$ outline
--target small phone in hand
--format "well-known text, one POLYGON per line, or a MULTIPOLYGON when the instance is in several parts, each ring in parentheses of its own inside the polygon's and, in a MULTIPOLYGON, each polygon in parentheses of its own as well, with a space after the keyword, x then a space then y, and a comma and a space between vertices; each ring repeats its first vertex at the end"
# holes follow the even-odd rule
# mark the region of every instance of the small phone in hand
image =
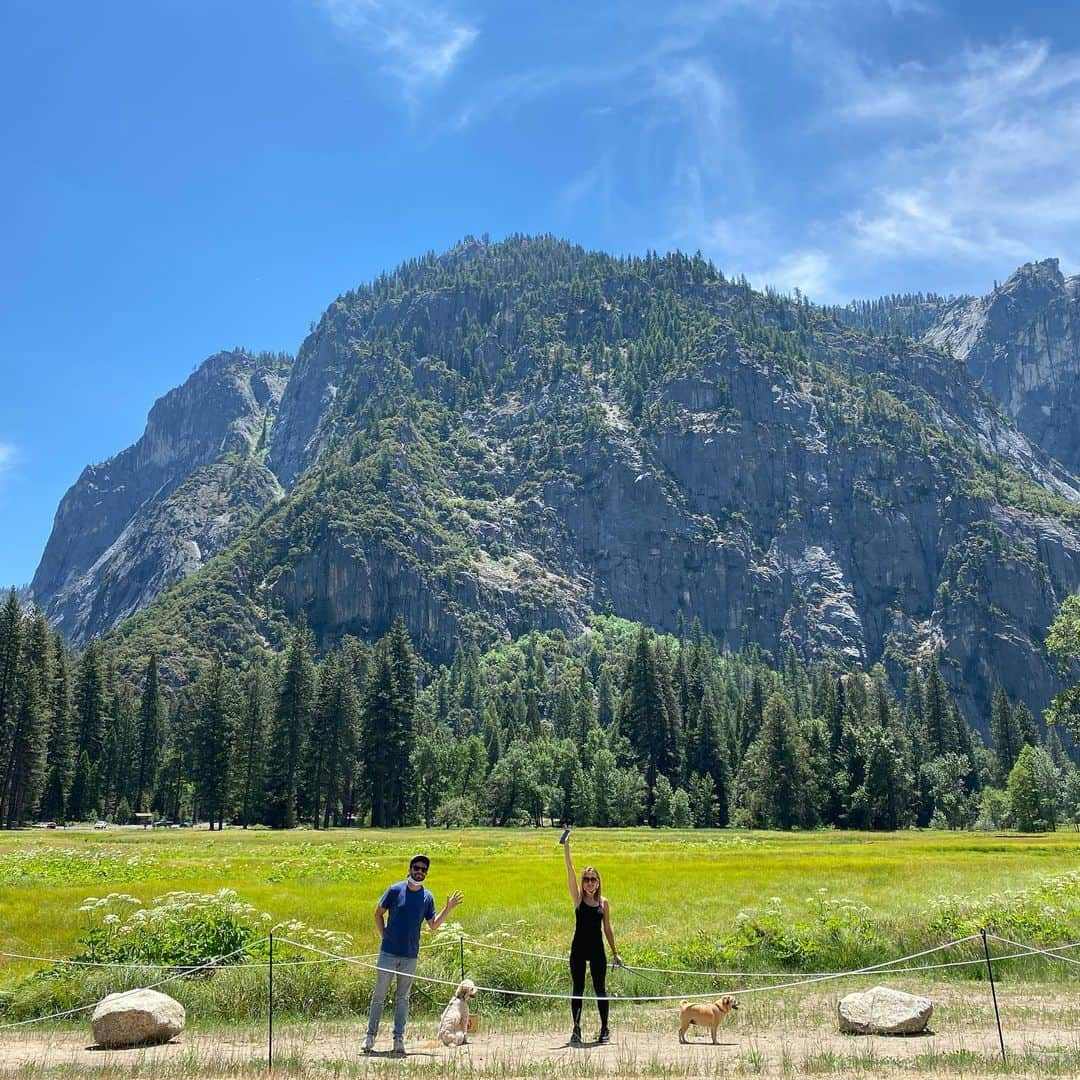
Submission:
POLYGON ((565 845, 568 838, 571 830, 571 826, 569 824, 565 824, 564 828, 559 840, 559 845, 565 845))

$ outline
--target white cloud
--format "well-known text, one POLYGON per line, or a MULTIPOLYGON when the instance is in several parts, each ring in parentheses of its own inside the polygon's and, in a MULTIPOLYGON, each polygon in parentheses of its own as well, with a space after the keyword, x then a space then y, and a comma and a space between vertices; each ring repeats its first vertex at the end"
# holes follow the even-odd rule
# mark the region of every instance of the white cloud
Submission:
MULTIPOLYGON (((1080 245, 1080 175, 1074 148, 1080 144, 1080 54, 1063 53, 1044 40, 1013 40, 958 48, 941 58, 941 36, 894 64, 875 63, 849 46, 851 18, 871 10, 902 20, 945 18, 937 5, 916 0, 679 0, 668 6, 639 9, 627 16, 630 25, 591 61, 546 59, 471 86, 442 133, 459 130, 577 91, 577 117, 595 126, 592 160, 578 160, 552 194, 555 213, 572 215, 588 205, 637 246, 700 248, 727 270, 785 290, 798 287, 817 300, 843 300, 864 293, 871 274, 879 282, 893 265, 939 259, 974 281, 988 281, 1028 258, 1061 255, 1080 245), (784 20, 793 92, 787 107, 768 121, 753 113, 755 94, 743 95, 738 68, 724 67, 717 35, 747 34, 747 48, 773 20, 784 20), (762 122, 786 126, 802 159, 790 168, 806 189, 794 195, 775 152, 767 164, 759 153, 762 122)), ((475 30, 444 14, 426 60, 401 63, 406 91, 440 81, 475 37, 475 30)), ((371 45, 404 58, 419 39, 385 31, 387 5, 377 0, 322 0, 371 45)), ((391 10, 416 13, 416 0, 391 10)))
POLYGON ((824 251, 807 249, 794 252, 784 255, 771 265, 756 271, 747 271, 747 277, 759 288, 770 286, 782 293, 791 293, 797 288, 818 303, 842 302, 847 299, 836 292, 832 277, 832 268, 829 256, 824 251))
POLYGON ((876 158, 864 163, 862 203, 847 218, 848 233, 856 247, 873 256, 941 256, 998 265, 1058 253, 1061 245, 1077 246, 1080 208, 1076 197, 1080 178, 1075 148, 1080 142, 1080 56, 1054 54, 1045 42, 1025 41, 961 52, 936 69, 913 65, 847 80, 847 99, 836 107, 836 117, 857 128, 872 120, 871 136, 880 139, 876 158))
POLYGON ((0 443, 0 473, 7 471, 15 465, 18 459, 18 455, 16 449, 13 445, 5 443, 0 443))
POLYGON ((318 0, 338 30, 382 58, 382 71, 399 82, 407 99, 412 102, 425 90, 444 81, 478 36, 478 30, 463 20, 455 17, 446 9, 424 0, 318 0))
POLYGON ((829 61, 838 67, 836 84, 843 98, 838 112, 851 119, 876 120, 908 120, 922 124, 936 124, 946 127, 961 127, 979 119, 994 118, 1000 108, 1011 111, 1051 99, 1055 94, 1080 86, 1080 59, 1053 54, 1045 41, 1022 41, 962 50, 936 69, 919 62, 905 62, 893 68, 866 73, 852 56, 834 53, 829 61))

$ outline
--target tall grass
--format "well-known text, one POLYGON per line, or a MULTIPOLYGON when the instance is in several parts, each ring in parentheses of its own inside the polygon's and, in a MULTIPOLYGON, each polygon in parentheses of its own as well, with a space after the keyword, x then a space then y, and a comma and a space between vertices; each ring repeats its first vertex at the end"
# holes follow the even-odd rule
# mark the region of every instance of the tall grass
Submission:
MULTIPOLYGON (((786 834, 635 829, 575 833, 574 859, 600 867, 622 957, 633 968, 668 968, 722 973, 715 977, 628 970, 610 972, 609 989, 621 996, 692 995, 761 983, 737 972, 841 971, 876 964, 973 933, 980 926, 1030 944, 1049 945, 1080 940, 1080 876, 1074 870, 1080 835, 1004 838, 970 834, 786 834)), ((333 936, 308 938, 333 952, 372 953, 378 948, 371 911, 386 884, 405 875, 408 857, 423 849, 433 858, 430 884, 440 904, 449 890, 462 889, 466 901, 439 938, 450 946, 424 950, 419 974, 454 982, 461 974, 460 934, 481 943, 562 957, 568 949, 573 920, 561 854, 552 831, 477 830, 455 832, 203 833, 15 835, 0 837, 0 949, 64 959, 88 954, 88 933, 105 934, 104 907, 85 904, 93 890, 98 906, 113 885, 141 902, 139 909, 161 908, 164 894, 236 890, 235 903, 250 916, 248 962, 265 960, 265 927, 294 919, 333 936)), ((36 1016, 95 1001, 105 993, 153 982, 206 955, 182 952, 200 934, 163 923, 172 952, 135 951, 131 957, 156 961, 143 969, 99 969, 10 961, 0 971, 0 1021, 36 1016)), ((365 1011, 374 973, 359 964, 280 965, 275 972, 275 1003, 283 1015, 346 1017, 365 1011)), ((266 970, 229 967, 165 986, 201 1022, 247 1022, 266 1013, 266 970)), ((566 962, 464 944, 465 972, 480 985, 551 994, 568 993, 566 962)), ((1080 966, 1032 957, 1001 964, 1001 979, 1048 979, 1075 985, 1080 966)), ((417 984, 413 1004, 420 1015, 437 1012, 450 994, 448 986, 417 984)), ((491 994, 483 1007, 513 1011, 536 1010, 537 1002, 491 994)), ((973 943, 915 963, 979 958, 982 948, 973 943)), ((985 971, 976 964, 942 973, 952 979, 982 979, 985 971)), ((277 960, 311 958, 281 945, 277 960)))

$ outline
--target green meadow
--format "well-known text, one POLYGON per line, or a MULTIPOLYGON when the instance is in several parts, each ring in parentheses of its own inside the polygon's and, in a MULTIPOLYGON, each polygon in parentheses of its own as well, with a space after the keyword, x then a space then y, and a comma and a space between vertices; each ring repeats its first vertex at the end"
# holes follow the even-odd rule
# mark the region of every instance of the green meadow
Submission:
MULTIPOLYGON (((266 929, 279 925, 274 997, 284 1015, 343 1017, 364 1011, 372 977, 369 967, 337 963, 297 964, 320 956, 282 943, 283 935, 356 956, 377 950, 372 911, 386 885, 405 876, 409 856, 420 850, 432 857, 429 885, 440 907, 449 891, 460 890, 466 899, 421 958, 420 973, 452 981, 465 970, 480 985, 563 995, 568 987, 564 962, 499 949, 565 956, 573 920, 556 830, 485 829, 447 831, 417 830, 274 833, 269 831, 23 832, 0 836, 0 951, 58 959, 115 954, 122 926, 172 892, 236 895, 168 908, 136 929, 149 943, 145 969, 83 968, 6 958, 0 970, 0 1023, 79 1006, 104 991, 145 984, 220 951, 204 922, 225 906, 238 912, 228 933, 243 933, 247 966, 171 983, 166 988, 205 1022, 243 1022, 263 1015, 266 999, 266 929)), ((929 949, 980 929, 1041 948, 1080 941, 1080 833, 1028 836, 943 832, 881 834, 642 830, 576 830, 572 849, 578 871, 588 863, 600 870, 623 960, 634 968, 690 969, 719 974, 687 976, 644 970, 612 972, 608 986, 622 996, 705 993, 763 984, 735 973, 845 971, 929 949)), ((1003 980, 1077 984, 1080 965, 1036 958, 1000 962, 1003 980)), ((916 965, 980 957, 981 943, 968 943, 911 962, 916 965)), ((440 985, 417 984, 416 1009, 432 1011, 449 995, 440 985)), ((981 980, 986 971, 975 964, 934 974, 955 980, 981 980)), ((487 995, 489 1008, 522 1009, 523 1000, 487 995)), ((995 955, 1010 951, 992 940, 995 955)))

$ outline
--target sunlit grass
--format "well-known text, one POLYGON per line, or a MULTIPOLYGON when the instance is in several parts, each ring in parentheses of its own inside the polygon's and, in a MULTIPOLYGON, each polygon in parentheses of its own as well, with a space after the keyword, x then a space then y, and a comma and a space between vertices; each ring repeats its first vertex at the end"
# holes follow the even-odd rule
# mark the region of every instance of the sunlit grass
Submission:
MULTIPOLYGON (((847 970, 942 943, 928 926, 940 913, 940 898, 1027 890, 1074 870, 1080 839, 1075 833, 1012 837, 933 832, 888 834, 633 830, 575 832, 573 849, 579 869, 588 861, 600 868, 622 956, 630 965, 711 970, 847 970), (720 945, 734 934, 747 911, 766 935, 806 923, 792 941, 753 941, 735 955, 720 955, 720 945)), ((75 956, 87 916, 77 912, 85 898, 122 890, 147 902, 172 890, 214 892, 228 886, 275 923, 290 919, 351 935, 353 954, 377 950, 372 910, 385 885, 404 876, 410 854, 422 850, 433 858, 429 884, 441 904, 449 890, 461 889, 466 901, 454 916, 462 934, 491 943, 561 957, 567 952, 573 919, 555 830, 478 829, 451 832, 419 830, 271 833, 267 831, 24 833, 0 835, 0 950, 52 957, 75 956)), ((279 971, 276 994, 281 1012, 344 1017, 363 1009, 373 976, 367 968, 329 965, 279 971)), ((0 971, 0 1014, 27 1016, 51 1003, 76 1005, 101 992, 149 981, 145 973, 90 972, 56 982, 25 980, 42 966, 11 960, 0 971)), ((203 1016, 239 1019, 261 1015, 266 1003, 264 971, 248 968, 172 986, 171 992, 203 1016)), ((464 957, 469 975, 483 984, 565 994, 567 978, 563 961, 525 958, 466 945, 464 957)), ((624 996, 724 991, 758 983, 740 978, 688 978, 621 971, 610 975, 611 990, 624 996)), ((1080 888, 1056 898, 1052 911, 1024 910, 1031 927, 1073 929, 1080 940, 1080 888)), ((1075 983, 1080 967, 1043 960, 1003 963, 1000 979, 1035 978, 1075 983)), ((420 972, 452 980, 459 975, 460 952, 453 944, 446 953, 426 952, 420 972)), ((416 1009, 434 1013, 446 996, 442 988, 417 986, 416 1009)), ((974 943, 961 952, 925 958, 920 963, 982 955, 974 943)), ((511 999, 506 1005, 517 1012, 534 1008, 531 1002, 511 999)), ((976 966, 953 973, 955 977, 982 978, 976 966)))

